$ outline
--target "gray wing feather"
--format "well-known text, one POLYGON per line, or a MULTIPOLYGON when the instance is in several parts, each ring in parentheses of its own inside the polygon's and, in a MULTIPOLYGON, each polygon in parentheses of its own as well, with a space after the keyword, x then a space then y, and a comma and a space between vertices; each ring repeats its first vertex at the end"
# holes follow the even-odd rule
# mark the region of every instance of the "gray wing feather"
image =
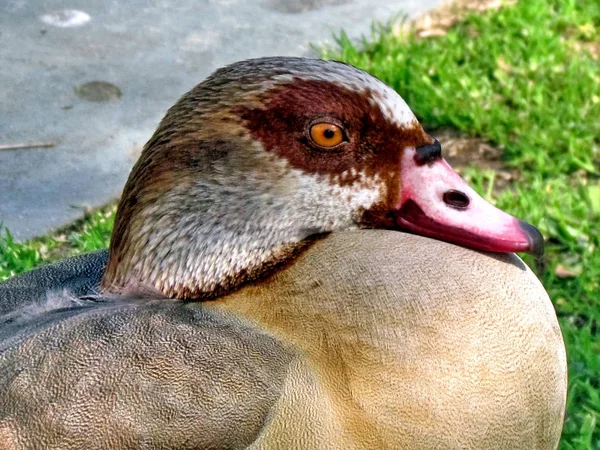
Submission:
POLYGON ((44 266, 14 277, 0 283, 0 316, 7 314, 31 304, 45 302, 49 293, 68 291, 73 297, 80 297, 97 293, 101 278, 108 259, 108 250, 100 251, 66 259, 56 263, 44 266))
POLYGON ((27 448, 96 449, 104 448, 201 449, 230 449, 245 448, 257 437, 281 391, 287 368, 293 355, 276 340, 238 319, 217 311, 207 311, 203 305, 161 301, 143 303, 101 304, 54 311, 44 315, 44 320, 35 320, 21 326, 2 327, 4 347, 0 349, 0 441, 11 440, 27 448))
POLYGON ((197 304, 166 300, 130 299, 123 301, 98 296, 99 285, 108 255, 106 250, 51 264, 0 283, 0 447, 6 448, 117 449, 243 449, 254 441, 267 420, 270 409, 278 399, 292 354, 273 338, 239 319, 197 304), (93 302, 81 300, 84 296, 96 296, 93 302))

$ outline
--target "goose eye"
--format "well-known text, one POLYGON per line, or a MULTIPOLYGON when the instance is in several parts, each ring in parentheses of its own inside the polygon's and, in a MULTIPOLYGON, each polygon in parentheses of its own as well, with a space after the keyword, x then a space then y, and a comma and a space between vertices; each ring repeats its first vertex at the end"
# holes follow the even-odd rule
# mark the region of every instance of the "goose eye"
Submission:
POLYGON ((318 123, 311 126, 310 131, 310 137, 316 144, 322 147, 332 147, 336 146, 342 142, 344 137, 342 130, 339 126, 329 123, 318 123))

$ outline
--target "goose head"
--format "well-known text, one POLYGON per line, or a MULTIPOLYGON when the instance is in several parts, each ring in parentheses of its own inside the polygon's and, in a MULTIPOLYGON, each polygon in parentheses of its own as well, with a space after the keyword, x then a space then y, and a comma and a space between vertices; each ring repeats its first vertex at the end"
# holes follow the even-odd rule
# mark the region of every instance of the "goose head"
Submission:
POLYGON ((310 242, 310 238, 335 231, 368 228, 404 230, 483 251, 542 253, 543 238, 535 228, 501 211, 482 199, 442 158, 440 143, 426 133, 402 98, 387 85, 362 70, 339 62, 297 58, 263 58, 236 63, 217 71, 185 95, 167 112, 130 174, 119 205, 103 285, 104 291, 119 293, 146 288, 167 297, 197 299, 217 296, 261 275, 292 256, 310 242))

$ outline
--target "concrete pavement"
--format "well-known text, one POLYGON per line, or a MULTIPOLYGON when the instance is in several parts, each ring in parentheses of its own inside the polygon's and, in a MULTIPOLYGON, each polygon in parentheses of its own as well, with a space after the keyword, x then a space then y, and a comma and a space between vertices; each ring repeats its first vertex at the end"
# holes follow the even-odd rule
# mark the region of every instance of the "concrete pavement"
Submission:
POLYGON ((136 0, 77 0, 4 0, 0 5, 0 146, 38 141, 54 143, 55 147, 0 150, 0 221, 20 240, 44 234, 81 217, 85 208, 98 207, 117 197, 140 150, 169 106, 182 94, 201 81, 216 68, 241 59, 274 55, 314 56, 309 43, 332 42, 332 33, 344 28, 353 39, 368 33, 373 20, 384 21, 400 12, 413 16, 441 4, 441 0, 136 0))

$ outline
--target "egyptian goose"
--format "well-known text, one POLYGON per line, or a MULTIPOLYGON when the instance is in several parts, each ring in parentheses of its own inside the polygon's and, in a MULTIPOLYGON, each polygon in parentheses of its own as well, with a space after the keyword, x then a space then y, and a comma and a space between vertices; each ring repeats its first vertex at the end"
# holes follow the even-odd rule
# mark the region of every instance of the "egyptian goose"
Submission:
POLYGON ((470 189, 442 158, 440 144, 425 133, 404 101, 391 88, 359 69, 337 62, 295 58, 266 58, 236 63, 218 71, 181 98, 162 121, 132 171, 120 201, 109 253, 99 252, 38 270, 0 284, 0 448, 151 449, 556 449, 561 432, 566 392, 566 352, 553 308, 540 282, 513 252, 542 252, 543 242, 538 230, 494 208, 470 189))

